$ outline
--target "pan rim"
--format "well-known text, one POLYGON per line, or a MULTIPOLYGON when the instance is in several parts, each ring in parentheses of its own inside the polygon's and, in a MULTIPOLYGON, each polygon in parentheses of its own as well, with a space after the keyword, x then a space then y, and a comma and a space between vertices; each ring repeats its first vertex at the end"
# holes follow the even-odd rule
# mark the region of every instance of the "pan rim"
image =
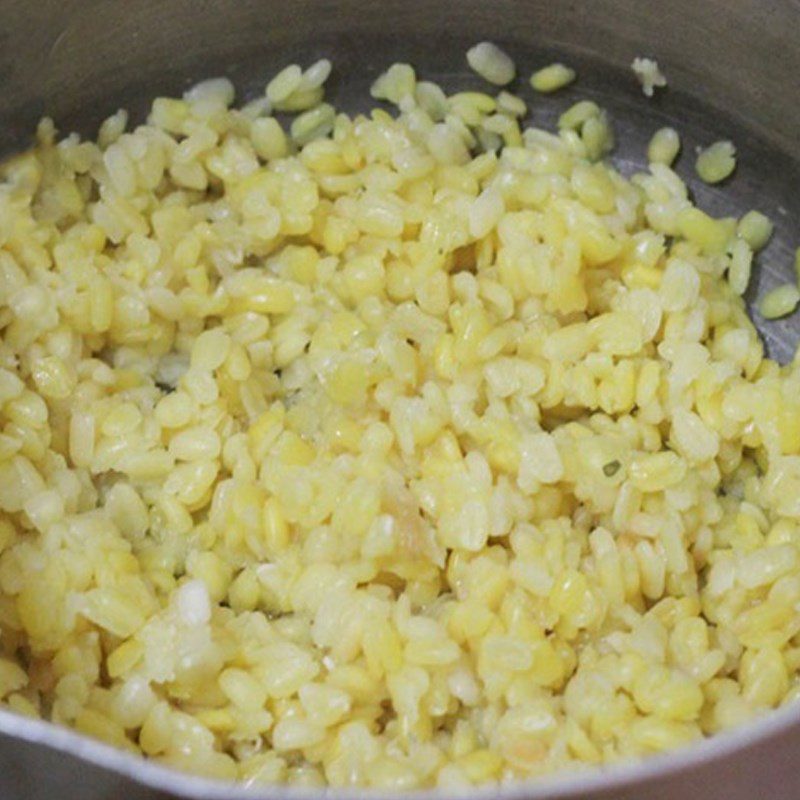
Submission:
POLYGON ((475 800, 563 800, 582 797, 591 792, 620 790, 636 784, 647 785, 682 771, 723 761, 745 750, 800 727, 800 703, 793 702, 759 718, 703 739, 666 752, 632 760, 575 771, 561 771, 536 779, 522 780, 504 785, 488 784, 467 789, 431 788, 398 793, 369 788, 298 787, 281 783, 252 785, 223 781, 182 772, 44 720, 22 716, 0 707, 0 734, 32 744, 40 745, 116 773, 141 785, 180 797, 205 800, 308 800, 323 795, 331 800, 390 800, 404 798, 419 800, 440 800, 445 797, 475 800))

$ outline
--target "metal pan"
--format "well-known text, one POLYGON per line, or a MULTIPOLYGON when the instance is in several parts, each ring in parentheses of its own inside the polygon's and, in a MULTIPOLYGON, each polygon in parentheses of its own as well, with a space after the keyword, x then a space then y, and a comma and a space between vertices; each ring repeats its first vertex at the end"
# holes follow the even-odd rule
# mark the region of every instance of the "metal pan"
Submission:
MULTIPOLYGON (((756 207, 775 220, 775 233, 749 291, 748 301, 793 276, 793 250, 800 241, 800 3, 795 0, 450 0, 37 0, 0 0, 0 156, 25 147, 40 115, 53 115, 61 132, 93 135, 100 120, 121 106, 141 116, 153 95, 179 92, 198 79, 223 74, 232 78, 243 96, 260 92, 269 76, 288 61, 308 61, 324 55, 334 60, 333 100, 349 111, 367 107, 369 82, 394 59, 412 62, 421 74, 452 88, 476 84, 465 68, 464 50, 478 40, 490 38, 512 53, 524 77, 534 66, 558 57, 579 68, 580 81, 557 98, 532 103, 532 121, 547 126, 575 99, 592 98, 611 112, 620 144, 613 158, 623 173, 643 164, 646 143, 656 128, 670 123, 684 134, 684 151, 676 169, 689 181, 702 208, 731 215, 756 207), (719 188, 703 187, 691 178, 695 147, 722 137, 733 139, 740 152, 735 177, 719 188), (635 55, 654 55, 669 79, 669 89, 650 102, 643 97, 628 66, 635 55)), ((696 796, 711 800, 794 799, 800 796, 800 709, 790 707, 741 729, 649 761, 505 788, 471 791, 469 797, 674 800, 696 796)), ((0 797, 4 800, 111 800, 160 800, 174 796, 210 799, 312 797, 322 793, 281 788, 234 788, 178 774, 63 730, 0 710, 0 797)), ((772 357, 784 362, 792 358, 800 333, 800 316, 768 324, 752 313, 772 357)), ((367 797, 367 792, 328 792, 328 798, 367 797)))

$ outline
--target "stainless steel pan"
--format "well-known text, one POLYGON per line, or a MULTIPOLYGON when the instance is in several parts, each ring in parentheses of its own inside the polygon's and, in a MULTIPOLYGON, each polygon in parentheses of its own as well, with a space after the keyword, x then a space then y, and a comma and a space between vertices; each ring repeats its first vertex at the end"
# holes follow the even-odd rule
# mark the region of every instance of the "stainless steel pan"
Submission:
MULTIPOLYGON (((154 94, 179 92, 197 79, 222 74, 232 77, 243 95, 258 93, 279 65, 326 55, 335 61, 332 95, 338 106, 353 110, 367 105, 369 82, 393 60, 411 61, 425 75, 452 87, 473 84, 463 56, 467 46, 487 37, 500 43, 516 58, 521 74, 557 56, 579 68, 580 82, 556 98, 533 102, 532 120, 545 126, 577 98, 591 97, 612 112, 620 145, 613 156, 624 172, 642 163, 647 140, 656 128, 669 122, 684 133, 684 150, 677 171, 691 178, 694 148, 723 136, 734 140, 740 153, 737 175, 719 189, 691 183, 701 205, 721 214, 759 208, 776 222, 776 231, 750 289, 749 300, 793 274, 793 250, 800 242, 800 4, 796 0, 370 0, 0 0, 0 155, 23 148, 43 112, 54 117, 61 131, 93 134, 102 119, 122 105, 141 116, 154 94), (669 89, 650 102, 644 99, 628 67, 634 55, 655 55, 669 79, 669 89)), ((800 795, 800 708, 787 708, 759 722, 676 753, 637 764, 513 787, 470 792, 470 797, 674 800, 702 797, 706 800, 796 800, 800 795)), ((0 797, 4 800, 154 800, 174 796, 227 799, 300 797, 300 792, 282 788, 234 788, 180 775, 41 722, 22 719, 0 710, 0 797)), ((800 316, 764 325, 755 317, 771 355, 783 362, 791 358, 800 335, 800 316)), ((365 797, 365 793, 331 793, 330 797, 365 797)))

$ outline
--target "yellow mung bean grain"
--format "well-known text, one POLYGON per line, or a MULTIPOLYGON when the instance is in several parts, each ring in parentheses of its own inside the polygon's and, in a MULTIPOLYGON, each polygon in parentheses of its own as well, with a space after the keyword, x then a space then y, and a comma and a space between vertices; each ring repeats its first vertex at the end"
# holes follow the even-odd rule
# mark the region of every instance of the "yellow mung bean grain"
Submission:
POLYGON ((762 316, 767 319, 777 319, 788 315, 794 312, 800 302, 800 289, 794 284, 785 284, 775 288, 768 292, 760 299, 758 308, 762 316))
POLYGON ((649 163, 655 162, 671 166, 677 157, 681 146, 679 133, 674 128, 668 127, 664 127, 655 132, 648 145, 647 155, 649 163))
POLYGON ((576 74, 575 70, 561 63, 553 63, 534 72, 531 76, 529 81, 532 88, 536 91, 542 93, 551 93, 560 90, 573 82, 576 78, 576 74))
POLYGON ((698 154, 695 165, 698 176, 706 183, 715 184, 724 180, 732 174, 736 166, 736 151, 734 145, 729 141, 718 141, 703 150, 698 154))
POLYGON ((481 42, 469 49, 466 56, 469 66, 479 75, 490 83, 500 86, 510 83, 514 78, 516 70, 513 60, 502 50, 496 45, 490 42, 481 42))
POLYGON ((773 225, 770 219, 760 212, 756 210, 751 210, 741 217, 737 226, 737 235, 746 241, 746 242, 755 253, 765 247, 772 235, 773 231, 773 225))

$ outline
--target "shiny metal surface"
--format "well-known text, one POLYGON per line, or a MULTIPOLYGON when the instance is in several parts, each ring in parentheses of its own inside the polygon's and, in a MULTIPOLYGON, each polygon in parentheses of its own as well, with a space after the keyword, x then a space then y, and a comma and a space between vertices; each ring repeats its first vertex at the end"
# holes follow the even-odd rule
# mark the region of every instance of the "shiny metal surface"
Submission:
MULTIPOLYGON (((467 71, 463 51, 476 40, 490 38, 502 44, 516 59, 522 78, 517 88, 532 104, 532 121, 547 126, 575 99, 593 98, 612 112, 620 145, 613 157, 623 172, 642 164, 647 140, 656 128, 670 123, 684 133, 684 150, 676 168, 690 183, 701 205, 718 213, 737 214, 755 206, 773 218, 777 228, 749 292, 750 301, 772 285, 793 277, 793 249, 800 244, 800 91, 800 2, 794 0, 475 0, 37 0, 0 0, 0 155, 24 148, 41 114, 52 115, 61 131, 92 134, 103 117, 124 105, 141 117, 152 95, 179 92, 195 80, 224 73, 233 79, 243 96, 256 94, 279 66, 324 55, 333 58, 336 72, 331 84, 334 102, 351 110, 367 106, 369 82, 392 60, 411 61, 422 75, 453 87, 479 84, 467 71), (693 177, 694 149, 721 137, 733 139, 740 152, 736 176, 718 188, 705 187, 693 177), (579 69, 580 81, 556 98, 534 98, 524 81, 533 67, 556 57, 567 60, 579 69), (654 55, 669 78, 669 89, 647 102, 628 67, 635 55, 654 55)), ((584 798, 588 800, 752 800, 794 800, 800 796, 800 709, 789 708, 760 722, 680 752, 638 764, 469 795, 486 798, 584 798)), ((5 800, 162 800, 175 795, 200 798, 279 798, 302 795, 284 788, 237 789, 175 774, 59 729, 0 711, 0 799, 5 800)), ((765 325, 754 315, 771 355, 784 362, 792 356, 800 334, 800 316, 765 325)))
POLYGON ((417 800, 450 800, 457 797, 466 800, 695 800, 796 800, 800 793, 800 779, 796 767, 800 745, 800 715, 797 708, 786 708, 755 723, 669 754, 604 770, 559 775, 537 782, 521 783, 498 790, 495 786, 454 795, 431 791, 406 796, 356 790, 322 792, 281 787, 242 787, 186 776, 37 720, 21 719, 0 710, 0 797, 4 800, 179 800, 319 800, 400 800, 413 796, 417 800))

